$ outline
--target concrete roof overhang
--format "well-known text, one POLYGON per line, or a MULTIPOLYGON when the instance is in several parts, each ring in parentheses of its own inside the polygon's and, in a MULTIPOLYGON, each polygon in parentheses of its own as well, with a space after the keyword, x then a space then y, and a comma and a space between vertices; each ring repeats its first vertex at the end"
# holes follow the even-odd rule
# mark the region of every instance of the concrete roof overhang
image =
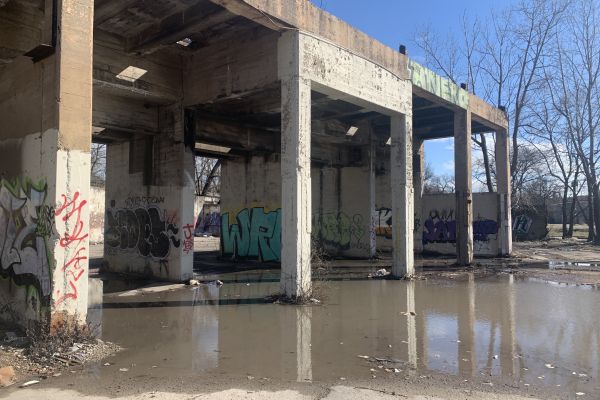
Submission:
POLYGON ((270 29, 281 31, 296 29, 309 32, 346 48, 393 72, 399 77, 411 79, 413 84, 413 111, 414 123, 413 128, 416 134, 426 139, 454 136, 453 115, 455 110, 462 109, 470 110, 472 117, 472 133, 489 132, 507 128, 508 122, 504 112, 442 77, 412 61, 406 56, 386 46, 306 0, 210 0, 233 13, 243 16, 270 29))

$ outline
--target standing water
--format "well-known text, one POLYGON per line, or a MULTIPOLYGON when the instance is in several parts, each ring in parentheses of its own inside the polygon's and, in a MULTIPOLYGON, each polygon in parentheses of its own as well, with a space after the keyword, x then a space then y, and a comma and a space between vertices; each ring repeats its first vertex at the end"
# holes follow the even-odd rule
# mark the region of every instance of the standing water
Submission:
POLYGON ((266 304, 263 298, 279 289, 277 282, 227 283, 221 287, 209 285, 141 296, 106 295, 103 313, 103 339, 117 343, 125 348, 112 362, 125 365, 154 366, 156 375, 207 377, 214 375, 237 377, 258 377, 284 381, 332 382, 341 379, 363 379, 392 374, 408 375, 449 374, 468 380, 476 378, 501 381, 515 387, 540 386, 566 393, 585 392, 591 399, 600 397, 596 382, 600 366, 600 291, 582 286, 560 286, 502 275, 474 279, 471 274, 457 280, 441 279, 422 281, 343 281, 326 283, 326 297, 321 305, 301 306, 266 304))

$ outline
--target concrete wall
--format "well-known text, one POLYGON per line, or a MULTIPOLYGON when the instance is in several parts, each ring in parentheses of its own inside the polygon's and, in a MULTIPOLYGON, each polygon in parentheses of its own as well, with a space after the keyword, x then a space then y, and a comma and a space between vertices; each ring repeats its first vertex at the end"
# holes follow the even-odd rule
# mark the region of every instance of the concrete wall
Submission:
POLYGON ((144 160, 139 164, 138 157, 143 157, 145 138, 119 144, 111 144, 107 146, 106 220, 105 225, 104 255, 108 269, 117 272, 156 277, 167 280, 182 281, 191 278, 193 259, 193 239, 195 223, 193 182, 190 169, 193 169, 193 157, 190 150, 184 150, 182 143, 172 143, 167 134, 154 138, 153 156, 152 161, 144 160), (130 152, 130 146, 135 146, 134 150, 130 152))
MULTIPOLYGON (((423 195, 420 222, 414 226, 418 226, 418 237, 422 242, 424 252, 452 255, 456 254, 456 231, 455 208, 456 198, 454 194, 423 195)), ((497 193, 474 193, 473 198, 473 206, 474 254, 480 256, 494 256, 498 255, 499 197, 497 193)))
MULTIPOLYGON (((221 190, 221 246, 223 256, 244 259, 251 259, 267 261, 280 261, 281 241, 281 163, 278 155, 270 155, 224 161, 222 167, 221 190)), ((312 237, 329 255, 343 257, 369 257, 369 225, 370 221, 369 200, 365 195, 368 190, 368 170, 361 167, 347 167, 343 168, 331 167, 311 167, 312 198, 312 237)))
POLYGON ((90 206, 90 243, 103 243, 104 238, 105 209, 106 211, 105 202, 105 189, 102 187, 91 187, 90 206))
POLYGON ((221 249, 223 257, 269 261, 279 261, 281 253, 281 170, 279 154, 268 156, 258 156, 245 159, 224 160, 221 169, 221 249))

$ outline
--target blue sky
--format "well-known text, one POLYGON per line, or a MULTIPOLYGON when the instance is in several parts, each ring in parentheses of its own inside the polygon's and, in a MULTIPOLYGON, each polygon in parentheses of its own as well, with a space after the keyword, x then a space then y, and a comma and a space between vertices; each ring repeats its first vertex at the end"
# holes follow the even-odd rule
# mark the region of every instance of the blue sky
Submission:
MULTIPOLYGON (((510 0, 426 0, 420 1, 398 0, 312 0, 312 2, 394 49, 398 49, 400 44, 406 45, 410 57, 418 61, 424 59, 412 41, 414 33, 428 24, 441 34, 452 32, 459 36, 462 15, 466 12, 469 17, 486 18, 492 9, 502 8, 510 4, 510 0)), ((427 141, 425 149, 427 162, 431 165, 437 174, 454 174, 453 139, 448 139, 433 141, 427 141)))

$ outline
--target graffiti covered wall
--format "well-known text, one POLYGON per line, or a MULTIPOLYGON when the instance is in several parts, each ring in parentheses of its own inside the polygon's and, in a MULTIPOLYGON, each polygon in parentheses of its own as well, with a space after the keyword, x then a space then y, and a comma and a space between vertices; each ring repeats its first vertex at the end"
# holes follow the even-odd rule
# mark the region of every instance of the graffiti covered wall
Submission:
MULTIPOLYGON (((54 208, 48 204, 47 191, 47 186, 44 181, 34 182, 27 179, 11 181, 2 179, 0 183, 0 276, 9 286, 8 290, 22 291, 26 300, 25 304, 30 313, 35 314, 39 313, 40 308, 49 306, 52 292, 52 257, 49 243, 54 232, 54 208)), ((10 306, 8 300, 3 306, 10 306)))
MULTIPOLYGON (((280 262, 281 250, 281 171, 278 154, 264 157, 252 157, 248 159, 224 160, 222 165, 220 217, 221 251, 223 257, 232 259, 251 260, 256 260, 268 262, 280 262)), ((207 218, 205 222, 213 223, 207 218)))
MULTIPOLYGON (((161 185, 145 185, 143 173, 129 169, 129 143, 112 144, 107 147, 107 160, 106 207, 104 229, 104 258, 107 269, 116 272, 155 277, 173 281, 182 281, 191 277, 194 251, 194 232, 195 226, 193 185, 182 186, 182 180, 177 174, 180 170, 166 163, 158 166, 159 172, 155 181, 161 185), (123 174, 128 169, 131 173, 123 174)), ((190 155, 190 164, 193 168, 193 160, 190 155)))
MULTIPOLYGON (((281 254, 281 167, 277 156, 269 156, 225 161, 222 168, 220 229, 222 256, 227 258, 279 262, 281 254)), ((312 198, 312 225, 311 232, 314 243, 321 246, 324 251, 331 256, 350 257, 370 257, 370 234, 371 214, 369 210, 369 199, 364 196, 368 189, 368 171, 359 167, 335 168, 331 167, 313 168, 311 170, 312 198), (355 183, 364 181, 364 187, 355 183)))
MULTIPOLYGON (((423 251, 441 254, 456 254, 456 231, 455 208, 455 194, 450 194, 423 195, 421 216, 416 238, 420 238, 423 246, 423 251)), ((474 253, 480 256, 494 256, 498 254, 498 234, 499 226, 498 222, 499 208, 498 194, 493 193, 474 193, 473 198, 473 219, 474 253)))

